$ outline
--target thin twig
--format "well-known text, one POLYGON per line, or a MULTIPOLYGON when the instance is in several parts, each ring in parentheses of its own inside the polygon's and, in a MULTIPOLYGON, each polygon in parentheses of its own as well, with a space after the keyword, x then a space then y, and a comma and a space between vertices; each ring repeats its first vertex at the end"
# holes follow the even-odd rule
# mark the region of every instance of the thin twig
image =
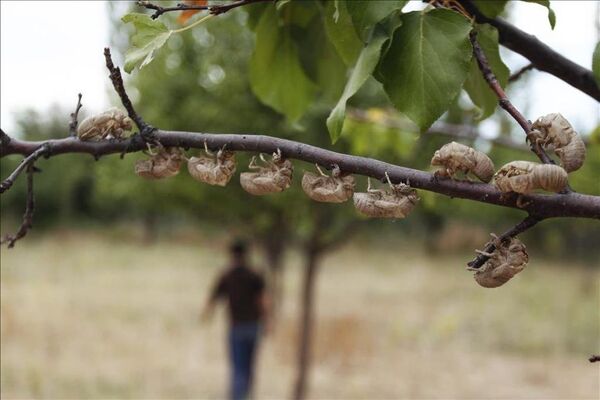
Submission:
POLYGON ((593 355, 589 358, 589 362, 591 363, 598 362, 600 361, 600 355, 593 355))
POLYGON ((532 35, 499 18, 490 18, 483 15, 471 0, 458 0, 468 12, 475 17, 477 23, 488 23, 497 29, 499 34, 499 42, 507 48, 521 55, 534 64, 536 69, 549 73, 600 102, 600 86, 596 81, 591 70, 583 67, 568 59, 532 35))
POLYGON ((11 188, 17 178, 21 173, 26 168, 31 165, 41 156, 48 153, 50 147, 48 143, 46 143, 40 147, 30 154, 26 156, 12 173, 4 180, 0 184, 0 194, 11 188))
POLYGON ((180 3, 173 7, 163 7, 152 3, 148 1, 138 1, 137 4, 139 6, 144 7, 147 9, 156 10, 151 16, 152 19, 156 19, 165 13, 175 11, 198 10, 208 10, 209 6, 185 5, 187 4, 180 3))
MULTIPOLYGON (((536 194, 522 195, 520 205, 517 196, 508 196, 489 184, 447 179, 434 179, 431 173, 401 166, 374 159, 340 153, 295 141, 263 135, 239 134, 220 134, 168 131, 157 130, 154 135, 155 142, 167 147, 180 147, 186 149, 204 149, 204 142, 212 150, 217 150, 225 146, 231 151, 265 153, 274 153, 279 149, 284 157, 321 165, 327 168, 336 163, 341 170, 348 173, 366 176, 380 180, 388 173, 393 182, 409 183, 414 188, 433 192, 456 198, 461 198, 516 209, 546 218, 555 217, 576 217, 600 219, 600 197, 576 193, 564 194, 536 194)), ((0 157, 15 154, 29 155, 45 143, 51 143, 51 157, 67 153, 79 153, 90 154, 97 158, 104 155, 144 151, 148 146, 136 135, 131 138, 120 141, 103 140, 97 141, 85 141, 69 138, 40 142, 12 139, 9 145, 0 149, 0 157)))
MULTIPOLYGON (((504 242, 509 238, 513 238, 518 235, 531 228, 543 219, 543 218, 535 216, 529 215, 515 226, 498 237, 498 242, 504 242)), ((467 265, 472 268, 479 268, 490 258, 483 254, 479 254, 474 260, 470 261, 467 265)), ((488 253, 492 253, 496 248, 492 241, 484 248, 483 252, 488 253)))
POLYGON ((78 136, 77 135, 78 119, 78 115, 80 110, 82 106, 81 99, 82 99, 82 95, 80 92, 78 95, 78 100, 75 111, 69 115, 71 119, 69 125, 69 136, 74 137, 78 136))
POLYGON ((14 248, 15 242, 24 237, 33 226, 33 218, 35 206, 33 183, 33 175, 37 170, 33 162, 27 165, 27 191, 26 208, 21 226, 14 235, 7 235, 2 239, 0 240, 0 244, 8 243, 8 248, 14 248))
MULTIPOLYGON (((473 48, 473 53, 484 78, 499 100, 499 105, 513 117, 522 128, 529 139, 532 129, 532 125, 510 101, 497 79, 489 64, 486 56, 479 44, 477 40, 477 32, 473 29, 470 34, 470 38, 473 48)), ((552 160, 535 140, 529 140, 531 150, 534 152, 543 163, 554 164, 552 160)))
POLYGON ((115 90, 119 96, 123 105, 127 111, 129 116, 136 124, 142 135, 147 130, 148 126, 136 112, 126 92, 119 67, 115 67, 112 60, 111 53, 109 48, 104 48, 104 54, 107 67, 110 73, 109 77, 115 90))
POLYGON ((163 7, 148 1, 138 1, 137 4, 148 9, 156 10, 151 16, 153 20, 168 12, 192 10, 196 10, 200 11, 204 10, 208 10, 210 14, 217 15, 222 14, 232 9, 249 4, 260 2, 272 1, 274 0, 241 0, 229 4, 213 5, 188 5, 183 3, 179 3, 173 7, 163 7))
POLYGON ((535 68, 534 64, 530 63, 521 68, 517 71, 509 76, 508 81, 509 82, 513 82, 519 79, 526 72, 535 68))
POLYGON ((259 2, 274 1, 272 0, 239 0, 241 1, 234 2, 230 4, 226 4, 215 6, 211 6, 209 9, 211 14, 218 15, 219 15, 237 7, 259 2))

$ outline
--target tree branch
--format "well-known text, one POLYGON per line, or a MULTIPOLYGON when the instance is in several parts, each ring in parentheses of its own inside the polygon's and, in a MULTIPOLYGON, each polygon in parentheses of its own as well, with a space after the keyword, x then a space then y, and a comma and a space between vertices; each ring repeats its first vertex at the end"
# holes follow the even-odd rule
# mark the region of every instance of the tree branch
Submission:
POLYGON ((153 128, 146 124, 140 116, 136 112, 126 92, 119 67, 115 67, 112 60, 111 53, 109 48, 104 48, 104 53, 106 65, 110 73, 109 76, 115 90, 119 96, 123 105, 127 111, 129 116, 136 124, 142 136, 151 134, 153 128))
POLYGON ((480 12, 471 0, 458 0, 471 15, 473 15, 478 23, 487 23, 495 27, 499 33, 499 42, 511 50, 527 58, 534 66, 537 69, 551 74, 590 96, 600 102, 600 87, 596 81, 591 71, 573 62, 560 54, 533 36, 498 18, 488 18, 480 12))
POLYGON ((78 136, 77 135, 78 118, 78 114, 82 106, 81 99, 82 99, 82 95, 80 92, 78 95, 78 100, 75 111, 73 111, 75 112, 70 114, 71 119, 69 125, 69 136, 74 137, 78 136))
MULTIPOLYGON (((498 237, 499 242, 504 242, 509 238, 513 238, 527 230, 531 228, 544 218, 534 216, 530 214, 518 224, 498 237)), ((487 256, 482 254, 478 254, 476 258, 467 264, 470 268, 479 268, 490 258, 487 256)), ((491 253, 497 248, 492 242, 482 250, 487 253, 491 253)))
MULTIPOLYGON (((473 53, 484 78, 499 100, 499 105, 513 117, 525 132, 527 138, 529 138, 532 128, 531 124, 510 101, 507 96, 490 67, 488 60, 479 44, 477 40, 477 32, 473 29, 470 34, 470 38, 473 48, 473 53)), ((543 163, 555 164, 552 160, 535 140, 529 140, 531 150, 536 154, 543 163)))
POLYGON ((260 2, 272 1, 274 0, 240 0, 229 4, 213 5, 212 6, 206 5, 189 5, 182 3, 180 3, 173 7, 163 7, 148 1, 137 1, 138 5, 147 9, 156 10, 151 16, 152 19, 156 19, 165 13, 175 11, 198 10, 208 10, 210 14, 217 15, 222 14, 232 9, 249 4, 260 2))
POLYGON ((11 139, 1 128, 0 131, 0 144, 2 147, 9 144, 8 143, 12 140, 11 139))
MULTIPOLYGON (((24 169, 31 165, 41 156, 46 154, 47 156, 49 150, 50 144, 44 143, 37 149, 26 156, 12 173, 4 180, 0 184, 0 195, 6 191, 11 188, 17 178, 21 173, 24 169)), ((14 139, 10 139, 9 143, 3 146, 1 150, 3 152, 6 146, 10 145, 13 140, 14 139)))
MULTIPOLYGON (((546 195, 542 194, 521 195, 521 201, 517 203, 517 196, 508 196, 489 184, 447 179, 435 179, 431 173, 399 166, 373 159, 340 153, 290 140, 261 135, 196 133, 156 130, 154 140, 167 147, 175 147, 203 149, 205 141, 209 149, 216 150, 224 146, 233 151, 273 153, 280 149, 285 157, 318 164, 328 168, 336 163, 344 172, 372 177, 381 180, 388 173, 393 182, 407 183, 416 188, 455 197, 522 210, 542 218, 559 217, 576 217, 600 219, 600 197, 575 193, 546 195)), ((29 155, 46 144, 50 147, 47 156, 54 156, 67 153, 84 153, 92 155, 97 158, 103 155, 142 151, 146 148, 145 143, 135 135, 128 139, 117 141, 106 140, 100 141, 83 141, 73 138, 58 139, 41 142, 21 141, 13 138, 8 145, 2 147, 0 157, 15 154, 29 155)))
POLYGON ((8 248, 13 248, 16 242, 17 241, 25 236, 32 227, 33 223, 33 217, 35 206, 33 186, 33 174, 37 171, 33 162, 27 165, 27 192, 26 209, 23 217, 23 221, 17 232, 13 235, 7 235, 2 239, 0 241, 0 245, 8 242, 8 248))

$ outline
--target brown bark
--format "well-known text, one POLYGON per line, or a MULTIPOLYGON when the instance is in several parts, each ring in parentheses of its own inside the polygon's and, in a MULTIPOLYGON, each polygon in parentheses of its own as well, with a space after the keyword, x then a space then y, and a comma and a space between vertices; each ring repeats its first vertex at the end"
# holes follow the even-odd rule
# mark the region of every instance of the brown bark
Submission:
MULTIPOLYGON (((284 157, 315 163, 329 168, 336 163, 344 172, 368 176, 377 179, 384 179, 386 171, 394 183, 408 183, 414 188, 431 191, 452 197, 468 199, 480 202, 524 210, 529 214, 545 218, 558 217, 578 217, 600 219, 600 197, 576 193, 548 195, 542 194, 521 195, 521 202, 525 206, 518 206, 518 196, 509 196, 501 192, 492 185, 447 179, 435 179, 432 173, 404 167, 369 158, 339 153, 294 141, 261 135, 194 133, 156 130, 153 134, 154 140, 165 146, 175 146, 187 148, 204 148, 204 142, 211 150, 219 149, 226 145, 229 150, 238 151, 272 153, 280 149, 284 157)), ((67 153, 88 153, 99 159, 101 155, 140 151, 146 148, 145 142, 138 134, 129 139, 118 141, 81 141, 75 138, 58 139, 39 142, 22 141, 14 138, 4 138, 0 147, 0 158, 12 154, 30 155, 45 145, 44 156, 51 157, 67 153)))

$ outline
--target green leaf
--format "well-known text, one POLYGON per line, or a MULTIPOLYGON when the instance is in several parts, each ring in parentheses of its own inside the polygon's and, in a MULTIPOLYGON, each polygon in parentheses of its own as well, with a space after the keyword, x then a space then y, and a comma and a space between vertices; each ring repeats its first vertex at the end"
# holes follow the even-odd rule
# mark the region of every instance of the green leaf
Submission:
POLYGON ((325 26, 327 34, 340 56, 348 66, 354 65, 364 45, 357 35, 351 18, 346 7, 346 1, 342 0, 327 2, 325 10, 325 26))
POLYGON ((486 16, 490 18, 496 18, 499 14, 503 12, 505 7, 508 2, 507 0, 473 0, 473 3, 477 8, 480 11, 486 16))
POLYGON ((270 7, 264 11, 256 28, 256 46, 250 62, 250 82, 252 90, 261 101, 286 116, 290 122, 297 121, 304 113, 308 107, 312 103, 318 88, 306 75, 301 66, 297 49, 289 34, 289 30, 279 26, 278 16, 275 7, 270 7))
POLYGON ((396 108, 412 120, 424 131, 446 111, 453 99, 458 95, 469 70, 472 53, 472 49, 468 36, 472 26, 465 17, 453 11, 445 9, 436 9, 426 12, 419 11, 403 14, 402 25, 395 31, 391 45, 378 67, 378 72, 375 76, 382 81, 385 91, 396 108))
MULTIPOLYGON (((475 57, 471 61, 470 71, 465 82, 464 87, 473 102, 480 110, 480 114, 477 118, 481 120, 492 115, 498 103, 498 99, 485 80, 478 66, 475 57)), ((510 71, 500 57, 498 39, 498 34, 497 29, 487 24, 482 24, 477 27, 478 35, 477 34, 478 41, 487 59, 492 70, 495 74, 502 88, 507 84, 510 71)))
POLYGON ((363 49, 345 87, 341 97, 327 119, 327 125, 332 142, 335 143, 341 134, 345 116, 346 104, 350 97, 354 95, 366 81, 372 73, 378 63, 382 44, 387 40, 387 36, 383 35, 378 35, 363 49))
POLYGON ((407 0, 352 0, 346 2, 347 11, 351 18, 356 32, 363 42, 367 42, 376 24, 385 18, 394 11, 401 10, 406 4, 407 0))
POLYGON ((161 22, 157 20, 152 20, 148 15, 137 13, 128 13, 121 18, 124 23, 133 23, 136 31, 131 40, 132 46, 125 54, 125 61, 124 70, 129 73, 137 66, 141 69, 153 60, 155 51, 159 49, 164 45, 171 35, 171 31, 161 22))
POLYGON ((292 30, 292 36, 298 48, 300 60, 305 72, 310 79, 317 84, 321 92, 318 99, 326 103, 331 103, 335 104, 341 95, 347 80, 347 67, 328 38, 325 31, 323 19, 321 15, 316 15, 306 29, 298 30, 292 30))
POLYGON ((600 42, 598 42, 596 46, 593 54, 592 63, 592 70, 598 85, 600 85, 600 42))
POLYGON ((271 8, 271 4, 264 2, 260 2, 256 3, 250 3, 243 7, 247 14, 248 18, 246 24, 250 30, 255 31, 258 24, 262 15, 267 9, 271 8))
POLYGON ((522 1, 539 4, 547 8, 548 10, 548 18, 551 28, 554 29, 555 27, 556 21, 556 17, 555 13, 550 6, 550 1, 548 0, 522 0, 522 1))

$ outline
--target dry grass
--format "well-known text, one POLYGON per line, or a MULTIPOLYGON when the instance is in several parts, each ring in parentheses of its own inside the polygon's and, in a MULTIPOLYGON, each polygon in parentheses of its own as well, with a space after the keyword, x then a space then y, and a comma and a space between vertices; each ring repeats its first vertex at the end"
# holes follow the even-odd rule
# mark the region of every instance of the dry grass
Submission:
MULTIPOLYGON (((467 257, 428 259, 422 253, 348 247, 324 260, 318 283, 318 318, 310 396, 317 399, 366 398, 593 398, 599 397, 599 366, 587 363, 586 356, 599 350, 599 270, 533 260, 528 269, 505 286, 496 290, 479 289, 462 267, 467 257)), ((161 243, 148 247, 107 236, 84 234, 49 234, 40 240, 28 238, 11 251, 2 250, 1 283, 1 398, 223 398, 226 393, 227 370, 222 314, 212 325, 200 325, 197 317, 211 280, 225 261, 219 243, 207 243, 199 248, 190 243, 161 243)), ((285 280, 286 296, 275 333, 263 343, 255 398, 279 399, 289 397, 294 371, 297 304, 300 268, 298 256, 291 256, 285 280)))

